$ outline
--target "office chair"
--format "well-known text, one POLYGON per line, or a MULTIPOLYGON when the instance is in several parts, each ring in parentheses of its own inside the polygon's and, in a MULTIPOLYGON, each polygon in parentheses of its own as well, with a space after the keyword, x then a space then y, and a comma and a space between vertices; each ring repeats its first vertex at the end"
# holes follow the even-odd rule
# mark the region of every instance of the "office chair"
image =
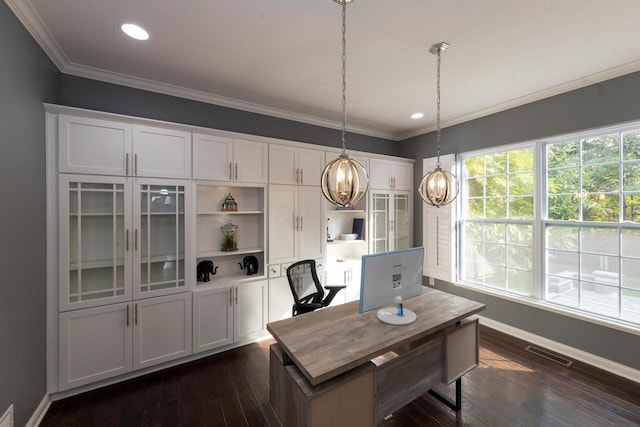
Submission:
POLYGON ((316 268, 315 260, 310 259, 296 262, 287 268, 287 277, 294 300, 292 311, 292 316, 310 312, 328 306, 340 290, 346 288, 346 285, 330 286, 324 288, 328 290, 328 294, 325 298, 324 290, 318 278, 316 268))

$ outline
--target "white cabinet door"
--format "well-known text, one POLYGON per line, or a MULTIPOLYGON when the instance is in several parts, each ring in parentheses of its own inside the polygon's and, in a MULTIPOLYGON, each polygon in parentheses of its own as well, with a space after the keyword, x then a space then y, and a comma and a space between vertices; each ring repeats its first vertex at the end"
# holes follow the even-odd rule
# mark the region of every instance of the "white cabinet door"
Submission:
POLYGON ((371 194, 370 209, 370 224, 369 228, 370 232, 369 242, 370 244, 370 253, 378 253, 395 250, 411 248, 412 244, 412 229, 411 225, 412 211, 410 193, 405 191, 391 191, 373 190, 371 194))
POLYGON ((234 139, 234 180, 242 182, 264 183, 268 183, 269 165, 269 159, 268 144, 254 141, 234 139))
POLYGON ((269 144, 269 182, 272 184, 290 184, 294 185, 298 183, 299 171, 298 161, 299 151, 297 148, 274 144, 269 144))
POLYGON ((60 313, 59 318, 59 390, 61 391, 119 375, 131 371, 132 367, 132 316, 130 310, 130 304, 117 304, 100 307, 60 313))
POLYGON ((133 175, 138 176, 172 178, 191 178, 191 133, 182 131, 147 126, 133 125, 132 142, 134 156, 133 163, 133 175))
POLYGON ((308 186, 314 186, 321 187, 321 176, 325 166, 325 153, 322 151, 310 149, 299 149, 299 175, 298 184, 308 186))
POLYGON ((320 178, 325 165, 325 156, 324 151, 310 149, 298 148, 275 144, 270 144, 269 149, 269 182, 273 184, 284 184, 299 185, 320 186, 320 178))
POLYGON ((236 285, 234 290, 235 314, 234 322, 235 332, 234 337, 236 341, 252 338, 258 336, 265 328, 266 323, 265 319, 267 290, 267 281, 258 281, 254 282, 248 282, 236 285))
POLYGON ((297 261, 297 252, 298 241, 297 236, 299 225, 299 220, 297 211, 298 201, 298 187, 287 185, 269 185, 269 263, 274 264, 297 261))
POLYGON ((269 297, 268 301, 269 307, 269 314, 268 318, 269 322, 290 318, 292 315, 292 308, 294 301, 287 277, 281 277, 269 280, 269 297))
POLYGON ((234 287, 228 287, 200 290, 193 292, 193 352, 195 353, 212 349, 233 343, 233 324, 234 320, 233 311, 233 295, 234 287))
POLYGON ((134 302, 134 334, 133 365, 134 369, 139 369, 190 355, 192 351, 192 315, 191 292, 175 295, 147 299, 134 302))
POLYGON ((59 172, 63 172, 108 175, 127 175, 128 169, 128 159, 131 154, 131 125, 123 123, 88 118, 60 115, 58 119, 59 172))
POLYGON ((326 222, 324 218, 324 199, 320 187, 308 187, 300 186, 298 195, 299 229, 298 235, 299 243, 298 259, 309 259, 322 258, 324 255, 324 251, 326 236, 325 232, 326 222))
POLYGON ((413 169, 412 164, 408 163, 391 163, 391 172, 394 179, 393 184, 394 184, 393 189, 398 190, 406 190, 410 191, 412 187, 413 175, 413 169))
POLYGON ((234 146, 232 138, 228 138, 202 134, 193 134, 193 175, 195 179, 201 179, 221 181, 231 181, 233 177, 233 150, 234 146))
POLYGON ((411 190, 413 177, 413 168, 411 163, 397 162, 389 160, 372 158, 370 161, 370 187, 374 189, 382 189, 411 190))

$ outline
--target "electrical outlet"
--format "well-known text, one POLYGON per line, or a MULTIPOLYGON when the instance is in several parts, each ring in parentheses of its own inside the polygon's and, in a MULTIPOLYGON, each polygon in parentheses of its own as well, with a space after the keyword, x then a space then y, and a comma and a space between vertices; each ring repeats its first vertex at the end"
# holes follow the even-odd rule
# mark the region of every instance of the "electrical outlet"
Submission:
POLYGON ((433 277, 429 277, 429 285, 431 286, 435 286, 435 281, 433 277))

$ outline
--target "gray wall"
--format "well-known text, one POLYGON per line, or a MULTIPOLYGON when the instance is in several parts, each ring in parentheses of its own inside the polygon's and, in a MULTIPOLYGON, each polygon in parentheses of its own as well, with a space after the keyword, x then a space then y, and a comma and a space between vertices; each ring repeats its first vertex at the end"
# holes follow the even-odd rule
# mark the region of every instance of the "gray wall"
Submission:
MULTIPOLYGON (((535 140, 540 138, 621 123, 640 119, 640 72, 638 72, 532 103, 448 128, 442 130, 441 141, 442 154, 463 152, 482 148, 535 140)), ((621 332, 586 322, 464 289, 442 282, 436 282, 437 288, 485 303, 487 308, 483 315, 512 326, 574 347, 640 370, 640 360, 637 356, 640 345, 640 336, 621 332)), ((422 173, 422 159, 435 156, 435 133, 427 134, 402 141, 399 154, 416 160, 414 171, 414 188, 418 188, 422 173)), ((422 245, 422 202, 416 192, 414 203, 414 244, 422 245)))
POLYGON ((2 187, 0 254, 1 275, 0 284, 0 416, 13 402, 15 410, 15 426, 25 425, 45 395, 46 341, 46 269, 45 196, 45 134, 43 101, 56 102, 59 73, 4 2, 0 2, 0 100, 0 180, 2 187))
MULTIPOLYGON (((330 129, 223 107, 196 101, 131 88, 69 75, 62 75, 60 88, 61 94, 60 103, 64 105, 186 124, 211 128, 335 147, 341 147, 341 135, 339 130, 330 129)), ((346 141, 347 149, 364 151, 397 156, 398 143, 392 141, 357 134, 347 133, 346 141)))

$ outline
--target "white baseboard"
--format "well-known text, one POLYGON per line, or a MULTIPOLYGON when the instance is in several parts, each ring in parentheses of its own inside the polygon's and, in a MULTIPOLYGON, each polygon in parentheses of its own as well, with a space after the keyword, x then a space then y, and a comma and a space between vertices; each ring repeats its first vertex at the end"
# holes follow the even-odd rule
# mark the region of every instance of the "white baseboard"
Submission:
POLYGON ((640 371, 632 368, 572 347, 528 332, 494 320, 479 315, 481 324, 504 333, 540 346, 563 355, 574 359, 638 383, 640 383, 640 371))
POLYGON ((51 404, 51 399, 49 394, 46 394, 28 421, 25 427, 35 427, 39 426, 39 425, 46 414, 51 404))

